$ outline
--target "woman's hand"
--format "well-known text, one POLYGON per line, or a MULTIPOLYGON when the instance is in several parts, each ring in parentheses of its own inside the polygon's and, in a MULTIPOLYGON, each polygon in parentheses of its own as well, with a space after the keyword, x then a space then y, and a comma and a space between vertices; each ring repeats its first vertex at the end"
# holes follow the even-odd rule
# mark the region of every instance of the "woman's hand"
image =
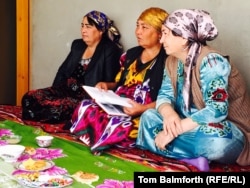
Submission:
POLYGON ((174 137, 176 137, 180 134, 184 132, 183 131, 181 123, 181 119, 177 113, 175 111, 170 104, 165 103, 160 106, 158 110, 161 115, 162 115, 163 119, 163 130, 166 135, 170 134, 171 135, 174 137))
POLYGON ((170 134, 171 135, 174 137, 176 137, 183 132, 181 122, 181 120, 178 114, 174 111, 173 111, 166 116, 168 117, 163 116, 163 130, 166 135, 170 134))
POLYGON ((105 82, 98 82, 95 86, 96 88, 104 90, 108 90, 108 84, 105 82))
POLYGON ((157 148, 161 150, 165 150, 166 149, 166 145, 170 143, 174 138, 175 137, 170 134, 166 134, 164 133, 166 132, 162 131, 160 132, 159 132, 155 138, 155 144, 157 148))
POLYGON ((116 82, 98 82, 95 86, 95 87, 106 91, 107 90, 114 90, 112 89, 116 88, 117 84, 116 82))
POLYGON ((130 99, 129 102, 132 106, 133 107, 123 107, 123 109, 124 113, 125 113, 130 116, 137 116, 141 115, 145 108, 144 105, 138 103, 130 99))
POLYGON ((155 108, 155 104, 157 103, 153 102, 152 102, 148 104, 143 104, 137 103, 137 102, 132 100, 131 98, 129 101, 129 103, 133 106, 131 107, 123 107, 124 114, 125 112, 128 115, 132 116, 136 117, 134 116, 139 116, 145 111, 148 109, 153 108, 155 108))

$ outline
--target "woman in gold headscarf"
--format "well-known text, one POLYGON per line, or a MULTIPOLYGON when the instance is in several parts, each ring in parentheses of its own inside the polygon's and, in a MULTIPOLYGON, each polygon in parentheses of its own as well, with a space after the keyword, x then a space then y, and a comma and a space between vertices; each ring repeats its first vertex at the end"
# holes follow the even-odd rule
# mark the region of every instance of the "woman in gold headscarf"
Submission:
POLYGON ((137 133, 140 115, 147 109, 155 107, 155 102, 161 83, 163 76, 164 63, 166 58, 166 54, 160 42, 161 34, 161 27, 168 14, 165 10, 156 7, 152 7, 143 11, 137 19, 135 33, 137 39, 138 45, 126 51, 120 58, 122 68, 119 73, 118 73, 114 82, 99 82, 95 87, 106 90, 109 89, 114 90, 119 95, 125 97, 130 98, 131 107, 123 107, 123 112, 127 114, 127 116, 111 116, 106 113, 91 100, 83 100, 73 114, 70 131, 78 135, 79 139, 89 145, 93 153, 99 153, 101 151, 114 145, 119 145, 119 147, 134 147, 137 133))

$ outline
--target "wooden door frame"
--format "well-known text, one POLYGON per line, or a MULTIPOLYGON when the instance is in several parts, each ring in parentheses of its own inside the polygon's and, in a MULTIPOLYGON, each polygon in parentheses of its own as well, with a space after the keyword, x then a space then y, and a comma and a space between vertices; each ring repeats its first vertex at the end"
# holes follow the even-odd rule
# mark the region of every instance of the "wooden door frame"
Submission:
POLYGON ((21 99, 25 92, 26 93, 29 89, 29 64, 30 60, 29 55, 29 24, 30 21, 29 16, 30 0, 16 0, 16 57, 17 55, 16 64, 16 105, 21 105, 21 99))

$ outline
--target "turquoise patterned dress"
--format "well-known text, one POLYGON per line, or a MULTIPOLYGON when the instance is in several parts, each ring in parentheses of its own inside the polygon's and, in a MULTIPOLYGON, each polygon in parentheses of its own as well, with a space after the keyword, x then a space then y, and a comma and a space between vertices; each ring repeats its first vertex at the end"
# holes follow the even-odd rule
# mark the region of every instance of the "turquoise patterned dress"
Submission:
POLYGON ((149 150, 164 156, 177 159, 190 158, 196 158, 201 156, 206 158, 210 161, 215 161, 225 163, 234 163, 243 148, 244 142, 244 137, 241 131, 231 122, 227 120, 228 108, 229 103, 227 90, 228 86, 228 78, 230 73, 231 67, 227 59, 216 53, 209 53, 203 60, 200 67, 200 76, 202 95, 206 106, 202 109, 198 110, 192 102, 191 107, 189 111, 184 109, 184 104, 182 95, 183 85, 183 75, 184 69, 183 64, 180 60, 178 61, 177 86, 176 97, 169 77, 165 69, 162 85, 157 98, 156 109, 151 109, 147 111, 141 116, 138 135, 136 143, 138 147, 149 150), (158 132, 162 131, 163 120, 161 115, 157 112, 157 108, 164 103, 170 103, 182 119, 189 118, 198 123, 199 126, 192 130, 184 133, 180 135, 167 145, 165 150, 159 150, 155 145, 154 139, 158 132))

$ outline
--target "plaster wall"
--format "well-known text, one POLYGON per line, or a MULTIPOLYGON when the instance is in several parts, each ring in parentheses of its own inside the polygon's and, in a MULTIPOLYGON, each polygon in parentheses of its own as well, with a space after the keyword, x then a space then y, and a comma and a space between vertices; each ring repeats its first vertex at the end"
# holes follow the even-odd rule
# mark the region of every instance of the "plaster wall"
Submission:
POLYGON ((219 34, 216 40, 210 43, 213 46, 224 53, 230 55, 232 62, 235 62, 245 78, 250 92, 250 73, 249 75, 250 66, 250 1, 240 0, 175 0, 115 0, 32 0, 31 9, 31 26, 30 30, 31 38, 31 61, 30 66, 31 70, 30 79, 30 89, 46 87, 51 85, 57 70, 60 65, 66 57, 69 52, 72 41, 77 38, 81 38, 80 31, 80 24, 83 16, 88 12, 92 10, 98 10, 107 14, 114 22, 121 32, 121 42, 125 50, 137 44, 134 32, 137 18, 144 9, 155 6, 160 7, 170 12, 180 8, 196 8, 203 9, 209 12, 218 28, 219 34))

